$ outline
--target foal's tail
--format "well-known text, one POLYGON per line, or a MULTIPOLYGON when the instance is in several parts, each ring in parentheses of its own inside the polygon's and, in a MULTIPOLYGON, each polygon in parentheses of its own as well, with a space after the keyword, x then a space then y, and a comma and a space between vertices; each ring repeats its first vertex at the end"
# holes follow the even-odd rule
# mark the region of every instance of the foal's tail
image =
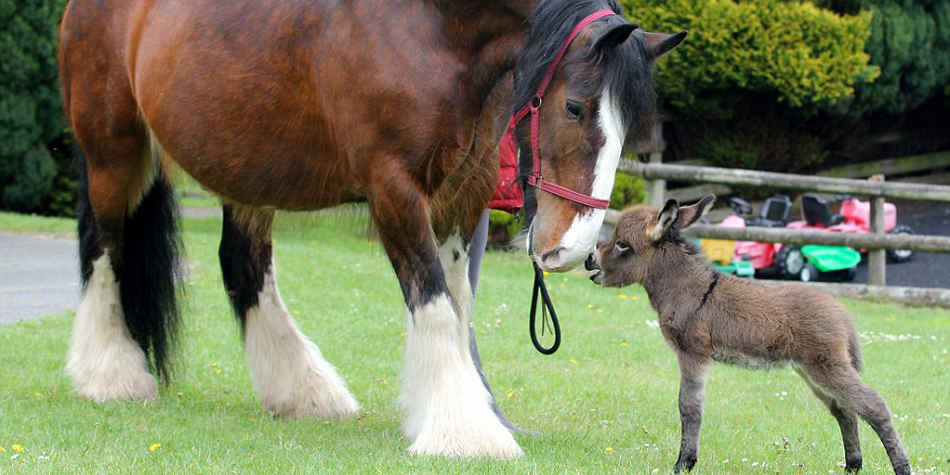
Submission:
POLYGON ((176 338, 179 319, 175 286, 179 271, 179 256, 181 248, 178 226, 178 211, 173 191, 158 162, 154 164, 157 168, 154 180, 136 207, 125 215, 119 242, 104 243, 101 228, 97 225, 94 210, 90 207, 85 155, 76 147, 75 162, 79 179, 77 197, 78 228, 82 283, 84 290, 92 272, 92 263, 104 250, 103 245, 115 246, 111 261, 118 284, 123 317, 131 336, 150 357, 155 371, 163 382, 168 382, 170 370, 169 360, 170 350, 176 338))
POLYGON ((852 328, 849 339, 849 352, 851 360, 851 363, 855 370, 859 372, 862 370, 862 359, 860 347, 858 341, 858 336, 856 331, 852 328))

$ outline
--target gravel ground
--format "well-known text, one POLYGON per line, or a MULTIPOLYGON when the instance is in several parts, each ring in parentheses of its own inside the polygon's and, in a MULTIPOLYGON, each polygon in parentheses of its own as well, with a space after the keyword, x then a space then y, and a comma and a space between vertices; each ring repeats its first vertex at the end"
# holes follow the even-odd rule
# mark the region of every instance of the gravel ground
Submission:
MULTIPOLYGON (((898 264, 888 263, 886 267, 886 280, 889 285, 916 287, 950 288, 950 253, 916 253, 911 261, 898 264)), ((916 234, 950 236, 950 203, 926 202, 897 202, 898 224, 909 225, 916 234)), ((867 283, 867 265, 863 263, 859 267, 854 283, 867 283)))

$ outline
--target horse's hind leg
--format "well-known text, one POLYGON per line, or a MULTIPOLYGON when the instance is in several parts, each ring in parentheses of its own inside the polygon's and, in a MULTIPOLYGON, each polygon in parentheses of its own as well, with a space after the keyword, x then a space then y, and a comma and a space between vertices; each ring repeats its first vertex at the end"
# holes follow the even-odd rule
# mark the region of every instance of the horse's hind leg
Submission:
POLYGON ((796 368, 796 370, 812 390, 816 397, 823 402, 835 418, 839 425, 843 440, 846 462, 845 472, 858 472, 862 467, 862 458, 856 413, 838 404, 836 400, 822 389, 811 382, 807 375, 800 369, 796 368))
POLYGON ((825 362, 802 365, 802 369, 813 383, 834 397, 838 404, 849 410, 853 410, 873 428, 881 440, 888 454, 894 470, 898 474, 911 474, 909 459, 896 431, 893 426, 890 412, 884 400, 876 391, 864 384, 856 370, 848 364, 834 364, 825 362))
POLYGON ((406 434, 412 441, 409 452, 453 456, 487 456, 495 458, 510 458, 522 453, 510 432, 502 424, 491 408, 491 397, 475 369, 468 346, 468 331, 465 313, 470 311, 472 291, 467 276, 467 258, 458 246, 465 244, 461 238, 452 237, 437 247, 429 217, 427 199, 414 188, 410 178, 382 177, 375 183, 370 208, 381 239, 399 280, 409 313, 401 395, 400 401, 407 412, 406 434), (446 273, 457 274, 457 278, 447 279, 446 273))
POLYGON ((78 154, 78 168, 80 172, 79 209, 79 240, 83 296, 76 315, 66 368, 78 393, 95 401, 154 398, 157 393, 154 378, 149 372, 149 351, 152 355, 158 374, 167 379, 167 354, 178 318, 175 295, 178 247, 176 215, 173 194, 155 159, 144 144, 144 136, 132 133, 119 137, 97 136, 87 130, 82 123, 74 123, 74 129, 81 144, 97 153, 87 159, 78 154))
POLYGON ((219 255, 225 285, 233 307, 242 325, 247 360, 261 403, 266 410, 287 418, 311 416, 327 419, 339 419, 359 412, 359 406, 334 368, 323 357, 318 347, 304 336, 293 321, 278 292, 270 233, 274 212, 225 206, 223 211, 223 227, 219 255))

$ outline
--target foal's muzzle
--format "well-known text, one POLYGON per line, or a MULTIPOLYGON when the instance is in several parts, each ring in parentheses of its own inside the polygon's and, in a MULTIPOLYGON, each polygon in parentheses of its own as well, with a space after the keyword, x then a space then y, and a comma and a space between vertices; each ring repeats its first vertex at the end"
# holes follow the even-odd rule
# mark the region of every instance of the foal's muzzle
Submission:
POLYGON ((589 277, 591 281, 596 284, 600 285, 602 280, 602 274, 601 269, 596 260, 594 253, 591 253, 585 261, 584 266, 586 270, 590 271, 594 271, 589 277))

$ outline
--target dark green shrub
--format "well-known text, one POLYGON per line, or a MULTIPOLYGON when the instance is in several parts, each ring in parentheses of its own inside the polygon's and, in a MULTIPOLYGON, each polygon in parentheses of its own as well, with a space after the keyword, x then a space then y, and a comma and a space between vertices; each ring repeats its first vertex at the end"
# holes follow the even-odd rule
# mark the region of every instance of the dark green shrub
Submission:
POLYGON ((0 109, 0 207, 19 211, 48 213, 50 203, 68 201, 63 193, 70 194, 68 186, 60 189, 57 185, 68 185, 68 180, 57 179, 61 168, 46 147, 64 132, 56 61, 57 39, 57 26, 66 0, 0 0, 0 109))

